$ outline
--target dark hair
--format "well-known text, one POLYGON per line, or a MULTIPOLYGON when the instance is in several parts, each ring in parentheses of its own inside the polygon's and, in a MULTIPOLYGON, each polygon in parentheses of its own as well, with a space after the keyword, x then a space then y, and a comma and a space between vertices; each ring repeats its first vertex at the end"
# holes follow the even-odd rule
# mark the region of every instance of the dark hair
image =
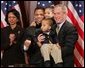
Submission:
POLYGON ((44 12, 46 10, 42 7, 36 7, 34 11, 34 14, 36 10, 42 10, 44 12))
POLYGON ((19 12, 15 9, 11 9, 13 10, 9 10, 6 14, 6 16, 5 20, 7 23, 8 24, 9 24, 8 19, 8 14, 11 12, 16 16, 18 20, 17 24, 21 26, 20 16, 19 12))

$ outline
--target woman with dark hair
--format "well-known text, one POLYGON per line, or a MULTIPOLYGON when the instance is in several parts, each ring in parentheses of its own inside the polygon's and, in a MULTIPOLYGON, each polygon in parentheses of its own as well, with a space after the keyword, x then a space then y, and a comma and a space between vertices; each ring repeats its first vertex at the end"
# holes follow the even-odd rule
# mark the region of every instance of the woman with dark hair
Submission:
POLYGON ((17 22, 16 24, 20 26, 21 26, 20 15, 18 11, 14 9, 11 10, 7 12, 5 20, 6 20, 7 24, 11 25, 10 24, 8 20, 8 17, 9 13, 13 13, 16 17, 18 21, 17 22))
POLYGON ((9 11, 8 10, 6 17, 6 19, 5 19, 9 26, 6 27, 1 29, 1 47, 3 51, 3 56, 1 61, 1 65, 5 67, 8 67, 9 65, 20 64, 24 63, 24 56, 20 50, 20 45, 19 45, 21 37, 23 33, 23 28, 21 27, 20 20, 20 16, 18 11, 14 9, 13 9, 9 11))

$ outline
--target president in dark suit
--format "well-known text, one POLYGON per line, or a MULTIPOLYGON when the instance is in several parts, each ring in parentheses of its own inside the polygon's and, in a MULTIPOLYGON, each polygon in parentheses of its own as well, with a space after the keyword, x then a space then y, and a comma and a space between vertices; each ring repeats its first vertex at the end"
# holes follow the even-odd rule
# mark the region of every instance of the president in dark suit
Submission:
MULTIPOLYGON (((62 53, 63 63, 63 67, 74 67, 74 50, 75 44, 78 38, 78 34, 76 29, 75 26, 74 26, 66 20, 67 14, 67 9, 65 5, 59 4, 55 6, 54 9, 53 14, 54 12, 54 19, 56 22, 55 26, 54 24, 52 28, 54 30, 56 30, 58 38, 58 42, 60 46, 62 53)), ((41 37, 39 34, 38 39, 38 41, 42 41, 43 40, 39 37, 41 37)), ((57 65, 58 67, 60 66, 58 65, 57 65)))

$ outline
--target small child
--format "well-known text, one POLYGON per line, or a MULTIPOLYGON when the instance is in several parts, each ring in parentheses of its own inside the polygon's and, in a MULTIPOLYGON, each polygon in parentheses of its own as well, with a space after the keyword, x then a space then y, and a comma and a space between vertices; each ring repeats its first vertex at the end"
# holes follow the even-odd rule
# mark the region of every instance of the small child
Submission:
POLYGON ((53 7, 47 7, 49 8, 45 8, 45 18, 48 19, 46 18, 51 18, 53 20, 53 24, 55 24, 55 21, 53 17, 54 16, 53 11, 53 7))
POLYGON ((53 18, 53 8, 49 7, 47 8, 45 8, 45 18, 53 18))
POLYGON ((51 27, 53 23, 54 22, 50 19, 49 18, 42 20, 41 27, 41 31, 38 33, 41 34, 45 37, 43 42, 41 42, 41 48, 40 48, 42 56, 43 56, 45 64, 46 67, 50 67, 50 54, 52 56, 56 66, 57 66, 57 64, 61 64, 60 66, 61 68, 62 66, 63 65, 61 63, 64 61, 62 59, 61 48, 58 43, 57 37, 56 33, 52 30, 51 31, 51 27))

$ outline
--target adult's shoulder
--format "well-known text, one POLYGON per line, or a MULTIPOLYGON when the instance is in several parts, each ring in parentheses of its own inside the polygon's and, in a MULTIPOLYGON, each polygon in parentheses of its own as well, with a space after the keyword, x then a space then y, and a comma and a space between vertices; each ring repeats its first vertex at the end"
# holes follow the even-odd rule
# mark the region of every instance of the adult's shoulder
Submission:
POLYGON ((75 26, 71 23, 67 21, 66 21, 63 26, 63 29, 67 31, 68 32, 77 31, 77 30, 76 26, 75 26))
POLYGON ((64 24, 65 27, 70 28, 75 28, 75 26, 70 22, 66 20, 64 24))
POLYGON ((11 27, 7 26, 2 28, 1 27, 1 31, 4 31, 9 29, 11 27))
POLYGON ((25 29, 25 33, 33 36, 35 33, 35 27, 34 26, 30 26, 25 29))

